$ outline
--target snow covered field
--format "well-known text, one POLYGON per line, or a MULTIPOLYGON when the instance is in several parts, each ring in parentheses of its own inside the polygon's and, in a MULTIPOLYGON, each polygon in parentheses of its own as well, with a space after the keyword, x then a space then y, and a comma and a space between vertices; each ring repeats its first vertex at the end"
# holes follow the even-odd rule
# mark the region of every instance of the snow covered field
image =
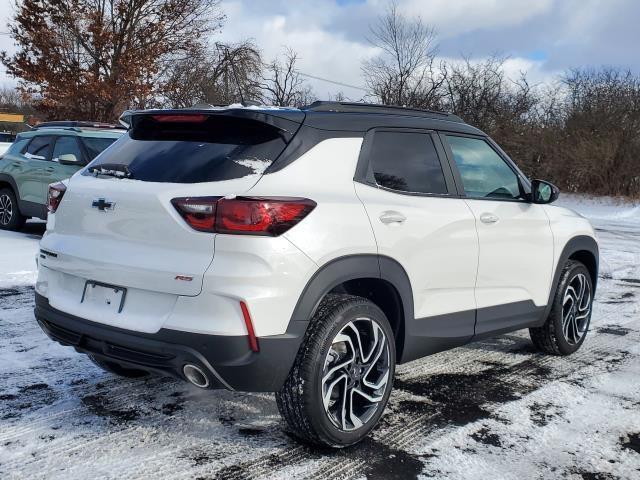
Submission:
POLYGON ((49 341, 37 326, 32 316, 36 242, 43 225, 29 225, 26 233, 0 232, 0 478, 36 478, 59 479, 168 477, 173 478, 378 478, 383 479, 423 477, 517 479, 533 478, 640 479, 640 206, 618 205, 611 201, 561 197, 561 201, 591 218, 601 240, 601 270, 591 329, 582 350, 567 359, 535 354, 524 331, 446 352, 400 367, 388 410, 374 436, 358 446, 338 452, 311 450, 296 443, 282 429, 273 396, 199 390, 171 379, 123 380, 102 372, 84 356, 49 341))

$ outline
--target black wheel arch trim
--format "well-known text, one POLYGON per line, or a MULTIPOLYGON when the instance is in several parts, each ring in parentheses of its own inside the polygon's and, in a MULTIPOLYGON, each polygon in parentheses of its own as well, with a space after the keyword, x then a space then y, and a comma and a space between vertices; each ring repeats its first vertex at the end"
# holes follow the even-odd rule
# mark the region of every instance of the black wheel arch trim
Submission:
POLYGON ((17 201, 18 212, 25 217, 36 217, 45 220, 47 219, 47 206, 38 203, 22 200, 16 183, 12 176, 0 172, 0 183, 7 183, 13 191, 17 201))
POLYGON ((592 284, 593 290, 592 294, 595 295, 598 278, 599 266, 599 248, 596 241, 593 237, 585 235, 580 235, 571 238, 564 246, 556 265, 548 299, 547 305, 540 321, 540 326, 544 324, 551 310, 554 297, 560 281, 560 277, 563 269, 563 265, 573 256, 577 253, 583 251, 590 253, 593 257, 594 262, 593 266, 585 265, 591 274, 592 284))
POLYGON ((20 201, 18 189, 14 179, 10 175, 2 173, 0 173, 0 183, 8 183, 12 189, 15 195, 18 202, 20 201))
POLYGON ((412 330, 410 325, 414 320, 414 304, 411 283, 405 270, 400 263, 389 257, 377 254, 355 254, 336 258, 321 266, 307 283, 299 298, 291 318, 289 326, 301 323, 307 324, 313 316, 323 298, 336 287, 350 280, 365 279, 378 279, 383 280, 390 284, 397 292, 402 310, 396 338, 397 355, 402 356, 402 347, 406 342, 407 336, 412 330))
POLYGON ((403 307, 404 318, 413 318, 413 296, 410 282, 405 270, 398 262, 388 257, 375 254, 358 254, 335 258, 323 265, 312 277, 307 283, 294 309, 291 321, 309 321, 312 317, 324 296, 337 286, 347 281, 356 279, 373 278, 385 280, 392 284, 399 293, 403 307))

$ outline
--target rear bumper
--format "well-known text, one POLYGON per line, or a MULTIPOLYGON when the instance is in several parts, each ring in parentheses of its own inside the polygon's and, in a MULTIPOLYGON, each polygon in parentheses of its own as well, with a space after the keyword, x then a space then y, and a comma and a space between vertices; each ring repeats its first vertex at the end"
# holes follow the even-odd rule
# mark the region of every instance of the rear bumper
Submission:
POLYGON ((233 390, 257 392, 275 392, 281 388, 292 366, 308 323, 291 321, 286 334, 258 338, 260 351, 256 353, 250 350, 246 336, 229 336, 201 334, 165 329, 152 334, 136 332, 89 321, 63 312, 50 306, 47 298, 36 292, 35 307, 35 316, 41 328, 52 339, 63 345, 72 346, 79 352, 90 354, 127 366, 184 379, 183 368, 185 364, 195 364, 208 374, 212 388, 225 388, 233 390))

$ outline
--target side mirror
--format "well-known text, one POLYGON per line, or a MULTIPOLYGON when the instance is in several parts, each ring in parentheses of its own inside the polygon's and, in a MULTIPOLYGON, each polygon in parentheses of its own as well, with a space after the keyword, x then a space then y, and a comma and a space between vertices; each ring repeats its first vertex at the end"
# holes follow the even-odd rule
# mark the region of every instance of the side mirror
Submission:
POLYGON ((554 185, 549 182, 542 180, 534 179, 531 183, 532 194, 531 199, 532 203, 539 204, 548 204, 554 202, 559 196, 560 192, 558 188, 554 185))
POLYGON ((63 165, 70 165, 81 166, 85 164, 74 155, 76 154, 63 154, 58 157, 58 163, 59 163, 63 165))

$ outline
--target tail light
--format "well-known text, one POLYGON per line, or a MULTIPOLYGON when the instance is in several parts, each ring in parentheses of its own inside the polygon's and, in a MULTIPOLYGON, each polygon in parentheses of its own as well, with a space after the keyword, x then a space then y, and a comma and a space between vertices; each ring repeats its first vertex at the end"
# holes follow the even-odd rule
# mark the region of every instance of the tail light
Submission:
POLYGON ((62 183, 55 183, 57 184, 50 185, 48 191, 48 202, 47 200, 48 211, 51 213, 55 213, 66 191, 66 186, 62 183))
POLYGON ((171 200, 174 206, 184 219, 193 229, 205 232, 213 232, 215 227, 216 204, 220 197, 188 197, 186 198, 178 198, 171 200))
POLYGON ((303 198, 269 197, 237 197, 232 199, 215 197, 187 197, 173 199, 172 203, 179 213, 192 228, 199 231, 218 233, 269 236, 279 236, 297 224, 315 208, 316 203, 311 200, 303 198))

